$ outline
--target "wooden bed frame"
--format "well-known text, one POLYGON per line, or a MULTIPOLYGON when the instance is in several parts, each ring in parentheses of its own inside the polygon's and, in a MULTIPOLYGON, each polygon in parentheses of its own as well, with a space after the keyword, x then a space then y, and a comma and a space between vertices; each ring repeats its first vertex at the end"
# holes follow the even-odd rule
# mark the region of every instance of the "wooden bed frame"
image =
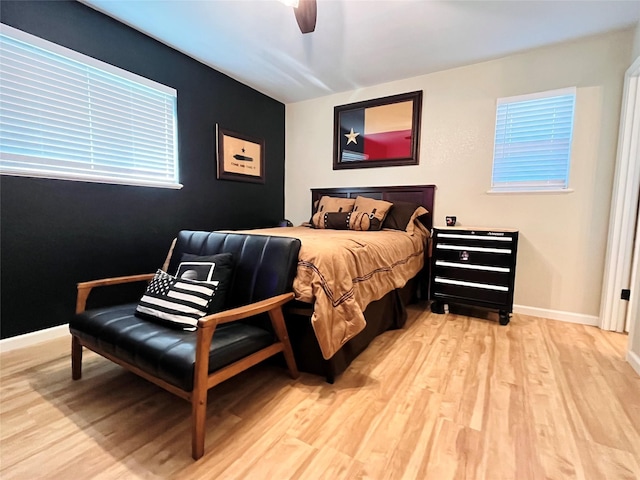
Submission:
MULTIPOLYGON (((405 306, 418 298, 428 299, 429 259, 425 258, 425 268, 402 288, 390 292, 382 298, 368 305, 364 312, 367 325, 365 329, 345 344, 332 358, 325 360, 322 356, 310 319, 313 309, 312 305, 300 302, 291 302, 285 312, 287 326, 297 364, 300 370, 325 376, 328 383, 333 383, 337 375, 341 374, 360 353, 365 350, 372 340, 380 334, 390 329, 401 328, 406 321, 407 316, 405 306)), ((353 198, 361 196, 393 202, 397 201, 412 202, 424 206, 429 212, 422 221, 431 231, 433 224, 435 185, 411 186, 312 188, 311 212, 315 201, 326 195, 337 197, 353 198)))
POLYGON ((362 196, 391 202, 398 201, 413 202, 423 206, 430 212, 424 223, 430 231, 433 227, 434 200, 436 185, 421 185, 419 186, 391 186, 369 187, 349 187, 327 188, 319 188, 311 189, 312 194, 311 203, 311 212, 313 212, 315 202, 323 196, 327 196, 351 198, 362 196))

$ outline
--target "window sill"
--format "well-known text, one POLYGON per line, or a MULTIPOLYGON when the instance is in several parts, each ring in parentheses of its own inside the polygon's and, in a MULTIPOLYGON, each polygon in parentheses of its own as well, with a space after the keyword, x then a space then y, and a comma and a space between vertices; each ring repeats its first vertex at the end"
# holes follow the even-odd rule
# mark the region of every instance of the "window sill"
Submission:
POLYGON ((39 178, 80 182, 122 185, 128 186, 151 187, 155 188, 176 189, 183 189, 183 184, 170 182, 164 183, 140 180, 138 181, 112 178, 94 178, 90 177, 57 175, 43 172, 30 172, 8 171, 0 171, 0 175, 24 177, 39 178))
POLYGON ((560 189, 556 190, 513 190, 509 191, 499 190, 490 190, 486 191, 487 194, 492 195, 510 195, 514 194, 518 195, 525 194, 532 194, 536 195, 543 194, 569 194, 575 191, 572 189, 560 189))

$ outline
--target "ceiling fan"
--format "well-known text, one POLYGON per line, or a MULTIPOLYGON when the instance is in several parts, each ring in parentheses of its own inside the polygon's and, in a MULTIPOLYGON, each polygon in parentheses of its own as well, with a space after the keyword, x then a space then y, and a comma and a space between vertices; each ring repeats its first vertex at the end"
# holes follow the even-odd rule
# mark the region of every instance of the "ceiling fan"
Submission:
POLYGON ((296 20, 302 33, 304 34, 313 32, 315 29, 317 13, 317 7, 316 0, 280 0, 284 3, 293 7, 296 20))

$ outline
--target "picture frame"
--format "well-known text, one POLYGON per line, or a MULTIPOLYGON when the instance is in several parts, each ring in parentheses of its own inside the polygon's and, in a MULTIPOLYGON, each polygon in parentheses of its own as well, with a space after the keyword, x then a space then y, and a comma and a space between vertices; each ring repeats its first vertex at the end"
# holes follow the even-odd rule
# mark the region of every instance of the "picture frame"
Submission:
POLYGON ((227 180, 258 183, 265 183, 264 139, 256 138, 222 128, 216 125, 217 153, 217 178, 223 180, 227 180))
POLYGON ((422 90, 358 102, 334 107, 334 147, 333 170, 344 169, 412 165, 419 165, 420 130, 422 105, 422 90))

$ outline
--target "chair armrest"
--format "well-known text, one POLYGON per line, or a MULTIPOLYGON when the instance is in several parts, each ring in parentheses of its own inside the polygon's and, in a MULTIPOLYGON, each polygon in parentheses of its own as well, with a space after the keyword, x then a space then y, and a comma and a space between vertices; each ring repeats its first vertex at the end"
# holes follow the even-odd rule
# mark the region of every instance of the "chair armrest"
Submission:
POLYGON ((227 310, 203 317, 198 322, 198 328, 211 328, 217 325, 231 322, 249 317, 272 310, 281 306, 294 298, 294 292, 289 292, 247 305, 227 310))
POLYGON ((156 275, 152 273, 150 274, 142 274, 108 278, 78 283, 77 286, 77 292, 76 313, 82 313, 86 307, 86 301, 92 289, 96 287, 108 286, 141 281, 149 281, 156 275))

